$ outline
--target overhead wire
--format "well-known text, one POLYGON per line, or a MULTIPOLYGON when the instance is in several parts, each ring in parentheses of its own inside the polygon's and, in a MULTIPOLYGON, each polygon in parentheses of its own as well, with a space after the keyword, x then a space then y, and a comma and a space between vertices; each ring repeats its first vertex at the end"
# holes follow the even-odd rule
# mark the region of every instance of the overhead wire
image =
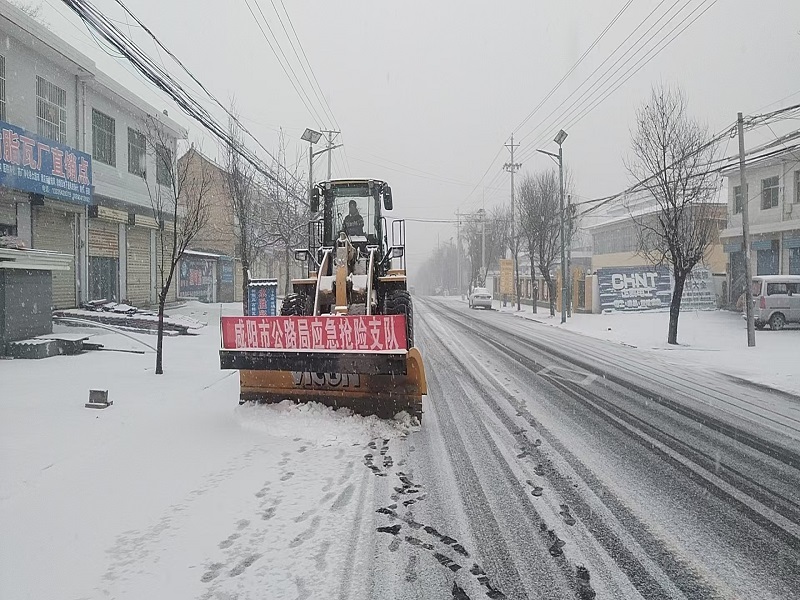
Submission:
POLYGON ((282 8, 298 46, 311 74, 311 78, 309 78, 308 73, 298 55, 295 46, 290 37, 274 1, 270 0, 285 33, 290 42, 293 51, 304 72, 315 95, 324 107, 337 129, 341 129, 337 120, 327 100, 309 60, 297 33, 291 18, 282 0, 280 2, 282 8), (316 90, 320 91, 318 96, 316 90))
MULTIPOLYGON (((715 4, 717 0, 713 0, 703 11, 698 14, 670 39, 666 38, 677 30, 680 24, 675 27, 633 65, 629 71, 627 71, 602 92, 603 95, 592 104, 585 110, 579 114, 574 116, 574 119, 566 124, 565 128, 572 128, 601 104, 612 94, 629 80, 668 46, 715 4), (651 57, 650 54, 654 51, 656 52, 651 57), (666 43, 659 47, 666 39, 666 43)), ((702 4, 696 7, 689 17, 702 7, 702 4)), ((565 118, 569 118, 574 115, 569 115, 565 118)))
MULTIPOLYGON (((85 0, 63 0, 84 22, 90 25, 115 48, 130 61, 132 65, 157 87, 169 95, 186 114, 196 121, 250 164, 265 177, 276 182, 295 198, 303 202, 308 202, 277 179, 269 166, 265 165, 252 151, 232 137, 227 129, 218 123, 208 111, 178 82, 162 67, 158 65, 131 40, 127 37, 93 5, 85 0)), ((136 16, 126 8, 126 12, 153 38, 157 39, 136 16)), ((187 69, 183 67, 187 72, 217 103, 221 105, 187 69)), ((183 64, 158 40, 159 45, 178 63, 183 64)), ((116 2, 125 8, 121 1, 116 2)), ((253 136, 244 127, 248 135, 253 136)))
POLYGON ((677 0, 620 56, 577 98, 564 109, 563 104, 578 92, 584 84, 592 77, 599 67, 571 94, 530 132, 541 131, 535 139, 520 150, 520 154, 523 159, 530 158, 536 151, 536 147, 550 136, 552 130, 560 125, 564 128, 566 120, 578 117, 582 119, 597 106, 584 107, 600 94, 609 93, 599 101, 601 102, 657 55, 686 29, 715 4, 717 0, 713 0, 707 7, 669 42, 659 49, 659 45, 690 18, 707 0, 702 0, 693 10, 664 35, 659 38, 660 34, 691 5, 694 0, 686 0, 662 25, 661 22, 680 4, 681 0, 677 0), (609 87, 604 86, 638 56, 639 60, 626 70, 609 87), (644 55, 641 54, 653 40, 657 40, 644 55), (659 30, 647 37, 650 32, 660 24, 659 30), (549 118, 559 111, 559 115, 553 119, 549 118), (650 56, 655 49, 658 49, 655 55, 650 56), (646 58, 647 62, 641 64, 646 58), (621 81, 618 86, 613 86, 621 81))
POLYGON ((523 120, 513 131, 519 131, 560 87, 597 45, 633 2, 633 0, 628 0, 590 45, 572 66, 539 103, 523 120))
MULTIPOLYGON (((318 127, 321 129, 325 119, 321 118, 318 112, 310 100, 297 75, 292 68, 282 48, 275 38, 276 44, 284 61, 279 57, 272 42, 262 26, 261 23, 250 5, 250 0, 244 0, 246 6, 253 17, 260 31, 292 86, 306 109, 315 121, 318 127)), ((273 38, 275 37, 274 33, 262 10, 257 0, 252 0, 255 4, 266 26, 273 38)))

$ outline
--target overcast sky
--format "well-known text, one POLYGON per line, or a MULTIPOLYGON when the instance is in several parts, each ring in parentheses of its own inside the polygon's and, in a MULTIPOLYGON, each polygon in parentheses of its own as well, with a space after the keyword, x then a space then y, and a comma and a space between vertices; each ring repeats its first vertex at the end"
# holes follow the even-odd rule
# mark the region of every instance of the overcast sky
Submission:
MULTIPOLYGON (((788 0, 634 0, 552 97, 519 129, 520 124, 575 63, 628 0, 572 0, 568 1, 380 0, 282 0, 343 136, 344 150, 335 151, 333 176, 358 175, 386 179, 393 187, 397 216, 451 220, 456 210, 471 211, 510 200, 510 181, 500 168, 510 155, 502 146, 513 132, 524 141, 519 151, 523 172, 551 167, 547 157, 532 152, 537 146, 554 152, 553 135, 563 126, 569 133, 563 152, 581 199, 589 199, 620 191, 632 183, 624 167, 635 109, 647 99, 652 85, 661 82, 679 86, 687 93, 691 113, 716 132, 734 121, 738 110, 750 114, 800 101, 800 1, 788 0), (578 104, 572 117, 564 113, 573 102, 602 97, 610 84, 656 53, 646 54, 675 26, 678 32, 709 5, 710 9, 601 104, 584 115, 578 104), (588 86, 640 37, 643 46, 623 68, 598 89, 588 86), (653 16, 603 65, 588 84, 584 82, 655 8, 653 16), (665 12, 660 26, 647 30, 665 12)), ((336 128, 307 111, 242 0, 176 2, 165 0, 125 0, 127 4, 215 95, 224 101, 235 95, 244 122, 268 149, 277 147, 278 127, 286 133, 291 158, 307 150, 298 139, 305 127, 336 128)), ((124 84, 189 128, 191 137, 200 138, 199 126, 186 118, 121 60, 105 54, 70 10, 58 0, 45 0, 42 14, 48 25, 124 84)), ((447 223, 408 223, 410 264, 421 262, 433 246, 455 238, 455 226, 447 223)), ((324 112, 304 75, 278 20, 276 7, 292 33, 279 0, 247 0, 260 19, 261 10, 320 115, 324 112)), ((93 0, 95 4, 156 59, 160 56, 141 30, 130 24, 115 0, 93 0)), ((162 52, 163 63, 184 83, 190 82, 162 52)), ((770 130, 748 135, 748 145, 772 137, 770 130)), ((214 157, 217 147, 207 138, 203 148, 214 157)), ((324 174, 325 159, 315 164, 315 173, 324 174)), ((797 129, 796 120, 779 129, 797 129)))

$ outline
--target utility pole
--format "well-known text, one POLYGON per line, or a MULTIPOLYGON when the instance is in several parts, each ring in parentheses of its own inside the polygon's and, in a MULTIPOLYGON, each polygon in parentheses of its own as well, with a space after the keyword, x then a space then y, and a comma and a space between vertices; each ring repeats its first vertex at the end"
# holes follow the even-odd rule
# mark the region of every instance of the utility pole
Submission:
POLYGON ((323 130, 323 133, 327 134, 327 146, 325 151, 329 152, 328 153, 327 160, 327 180, 331 180, 332 174, 332 151, 335 147, 334 144, 335 136, 337 136, 342 132, 330 130, 323 130))
POLYGON ((573 281, 571 267, 571 244, 573 232, 573 225, 574 221, 571 209, 571 195, 567 195, 567 200, 567 241, 566 239, 567 247, 567 256, 566 260, 567 268, 567 315, 570 319, 572 316, 571 310, 572 306, 573 288, 573 281))
POLYGON ((457 282, 458 292, 462 300, 464 299, 463 292, 462 284, 461 263, 461 247, 460 224, 460 209, 457 209, 457 253, 456 257, 457 261, 457 282))
POLYGON ((511 228, 512 250, 515 272, 514 291, 517 301, 517 310, 520 311, 519 282, 518 245, 515 230, 516 211, 515 208, 515 195, 514 174, 522 165, 514 162, 514 157, 515 149, 521 144, 514 144, 514 136, 512 132, 510 143, 504 146, 510 149, 511 158, 510 162, 504 164, 503 168, 511 173, 511 228))
POLYGON ((486 272, 485 267, 486 263, 485 258, 485 209, 481 208, 479 212, 481 220, 481 267, 479 272, 483 270, 482 286, 486 286, 486 272))
POLYGON ((743 114, 739 112, 737 118, 739 149, 740 183, 742 202, 742 224, 745 262, 745 289, 748 347, 755 347, 755 335, 752 292, 751 285, 752 277, 751 254, 749 223, 749 200, 747 188, 745 169, 745 154, 744 135, 743 114))

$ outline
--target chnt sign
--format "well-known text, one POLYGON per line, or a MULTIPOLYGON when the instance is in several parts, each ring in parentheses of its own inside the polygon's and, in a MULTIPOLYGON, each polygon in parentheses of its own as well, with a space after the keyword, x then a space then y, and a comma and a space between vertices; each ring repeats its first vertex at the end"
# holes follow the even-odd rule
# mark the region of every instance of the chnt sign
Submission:
POLYGON ((55 199, 86 204, 91 204, 92 188, 92 167, 90 155, 76 150, 68 146, 38 136, 8 123, 0 121, 0 129, 2 133, 0 140, 0 185, 9 188, 38 194, 55 199))
POLYGON ((513 259, 499 259, 500 277, 500 293, 504 295, 513 295, 514 291, 513 263, 513 259))
POLYGON ((221 317, 222 345, 223 349, 280 350, 397 352, 406 350, 406 336, 405 317, 401 315, 345 315, 339 316, 305 317, 275 317, 269 316, 221 317))
POLYGON ((671 300, 671 284, 669 268, 662 266, 657 267, 634 267, 602 268, 597 270, 599 288, 600 304, 602 312, 613 310, 624 311, 637 311, 668 308, 671 300))

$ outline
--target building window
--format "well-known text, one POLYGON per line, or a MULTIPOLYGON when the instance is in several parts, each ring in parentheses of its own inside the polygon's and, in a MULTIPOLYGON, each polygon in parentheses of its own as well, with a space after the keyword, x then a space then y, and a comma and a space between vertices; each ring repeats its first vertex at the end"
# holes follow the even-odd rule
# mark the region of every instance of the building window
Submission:
POLYGON ((132 174, 144 178, 146 177, 146 140, 145 135, 131 128, 128 128, 128 171, 132 174))
POLYGON ((94 159, 111 166, 116 166, 115 123, 114 119, 107 115, 95 109, 92 109, 92 121, 93 131, 92 135, 93 149, 92 155, 94 159))
POLYGON ((766 179, 762 179, 762 210, 773 208, 778 206, 779 200, 779 176, 774 176, 766 179))
POLYGON ((157 183, 164 186, 171 187, 172 184, 171 169, 172 158, 170 150, 163 146, 159 145, 156 151, 156 175, 157 183))
POLYGON ((800 203, 800 171, 795 171, 794 176, 794 203, 800 203))
POLYGON ((5 60, 4 56, 0 55, 0 120, 5 121, 6 119, 6 89, 5 60))
POLYGON ((37 133, 46 138, 62 143, 66 143, 67 132, 66 91, 37 75, 36 82, 37 106, 37 133))
POLYGON ((742 212, 743 208, 743 199, 742 195, 741 186, 734 186, 734 214, 738 214, 742 212))

